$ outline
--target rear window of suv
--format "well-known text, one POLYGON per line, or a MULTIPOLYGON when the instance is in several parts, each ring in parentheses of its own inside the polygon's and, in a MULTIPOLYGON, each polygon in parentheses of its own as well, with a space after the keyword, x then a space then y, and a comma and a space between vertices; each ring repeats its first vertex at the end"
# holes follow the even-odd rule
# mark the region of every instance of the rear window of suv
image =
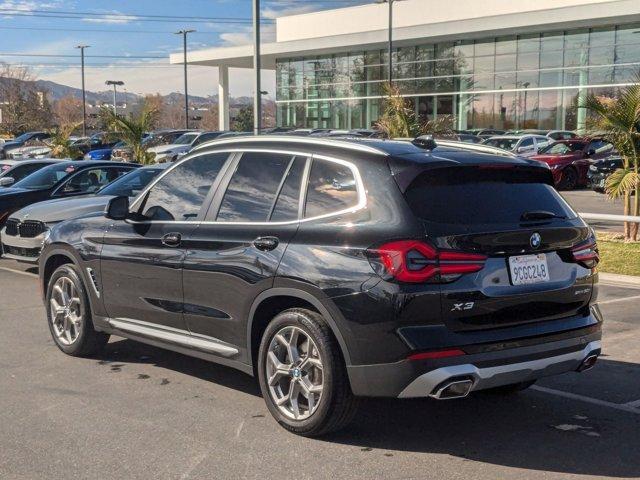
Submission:
POLYGON ((406 190, 405 197, 414 214, 420 218, 429 222, 444 224, 466 226, 477 224, 520 224, 522 213, 534 211, 550 212, 559 217, 574 218, 576 214, 551 185, 545 183, 543 174, 527 169, 510 168, 506 169, 497 169, 474 167, 451 167, 424 171, 416 177, 406 190))

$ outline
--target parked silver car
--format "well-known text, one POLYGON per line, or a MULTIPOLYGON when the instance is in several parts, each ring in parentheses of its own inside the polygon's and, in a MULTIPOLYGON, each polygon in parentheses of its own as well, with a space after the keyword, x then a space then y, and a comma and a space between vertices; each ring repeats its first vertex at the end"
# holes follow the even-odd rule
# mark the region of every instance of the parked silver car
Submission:
POLYGON ((545 136, 526 134, 524 135, 509 135, 495 136, 488 139, 483 142, 484 145, 500 148, 511 152, 522 157, 528 157, 537 154, 541 148, 549 144, 551 140, 545 136))
POLYGON ((56 199, 33 204, 18 211, 11 215, 1 233, 2 248, 4 257, 28 263, 37 263, 42 245, 53 225, 65 220, 103 211, 110 199, 116 196, 127 196, 133 198, 145 188, 149 182, 170 165, 170 163, 139 168, 117 179, 104 187, 95 194, 77 197, 56 199))

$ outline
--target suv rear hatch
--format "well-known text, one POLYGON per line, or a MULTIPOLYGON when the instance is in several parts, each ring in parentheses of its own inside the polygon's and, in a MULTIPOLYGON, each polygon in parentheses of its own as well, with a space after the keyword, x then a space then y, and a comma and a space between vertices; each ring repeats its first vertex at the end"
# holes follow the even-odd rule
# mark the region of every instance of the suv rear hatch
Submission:
POLYGON ((597 251, 591 230, 576 214, 552 186, 553 181, 549 170, 523 161, 498 160, 494 162, 481 157, 478 162, 424 164, 396 177, 412 212, 424 223, 425 243, 434 247, 436 261, 440 266, 438 276, 430 280, 440 282, 442 318, 448 328, 456 332, 497 328, 588 314, 594 278, 592 269, 597 262, 597 251), (465 273, 459 266, 476 262, 476 266, 465 273), (452 267, 455 274, 447 274, 452 267))

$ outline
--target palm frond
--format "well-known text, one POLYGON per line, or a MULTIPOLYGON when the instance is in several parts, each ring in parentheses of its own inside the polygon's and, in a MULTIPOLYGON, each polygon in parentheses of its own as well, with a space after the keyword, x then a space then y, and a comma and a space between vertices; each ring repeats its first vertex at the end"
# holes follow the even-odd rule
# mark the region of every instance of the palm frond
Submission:
POLYGON ((626 194, 630 194, 636 189, 640 176, 633 170, 629 168, 621 168, 613 172, 607 179, 605 183, 605 190, 609 197, 614 199, 623 197, 626 194))

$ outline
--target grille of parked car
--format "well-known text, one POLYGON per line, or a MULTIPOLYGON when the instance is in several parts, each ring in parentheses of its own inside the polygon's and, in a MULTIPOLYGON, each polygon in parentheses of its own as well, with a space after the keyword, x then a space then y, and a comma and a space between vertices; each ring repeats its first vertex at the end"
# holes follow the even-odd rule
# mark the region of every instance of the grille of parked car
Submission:
POLYGON ((5 231, 6 235, 13 236, 17 236, 18 234, 18 227, 20 223, 20 221, 16 219, 11 218, 9 219, 8 219, 5 225, 6 230, 5 231))
POLYGON ((26 238, 31 238, 35 237, 39 235, 45 231, 45 223, 38 221, 28 220, 23 222, 19 226, 19 232, 21 237, 26 238))
POLYGON ((33 238, 44 232, 46 228, 43 222, 32 220, 27 220, 23 222, 13 218, 6 221, 6 235, 13 236, 19 236, 23 238, 33 238))

